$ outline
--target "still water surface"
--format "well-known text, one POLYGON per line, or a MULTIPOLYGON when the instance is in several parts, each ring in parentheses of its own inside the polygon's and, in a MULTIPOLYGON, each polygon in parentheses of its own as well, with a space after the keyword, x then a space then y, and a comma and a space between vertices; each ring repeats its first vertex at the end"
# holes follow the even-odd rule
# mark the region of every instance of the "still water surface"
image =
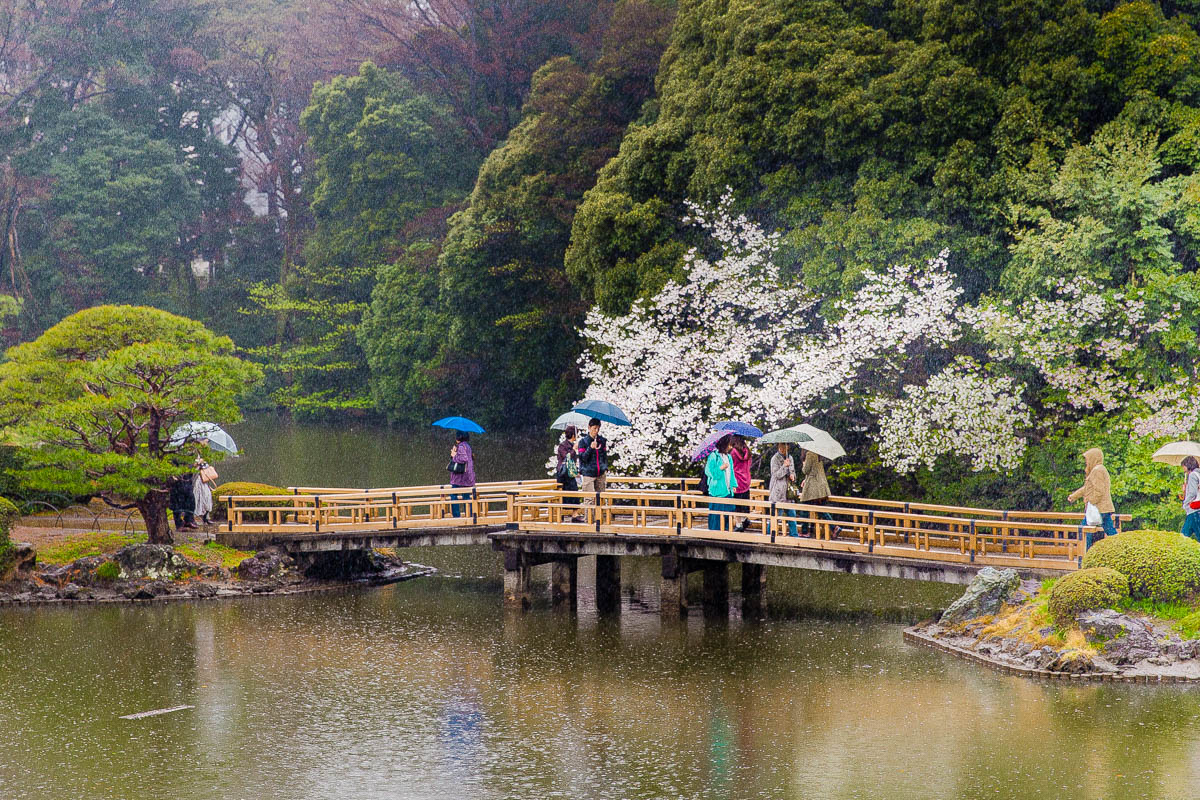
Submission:
MULTIPOLYGON (((877 611, 900 619, 930 613, 955 592, 935 585, 799 572, 771 574, 772 620, 761 624, 706 624, 700 617, 665 625, 657 612, 657 564, 626 560, 623 614, 606 620, 593 613, 589 558, 581 564, 579 613, 571 616, 539 605, 523 616, 502 611, 497 560, 485 547, 412 551, 413 559, 440 567, 441 575, 389 587, 313 595, 167 605, 8 609, 0 613, 0 798, 363 799, 394 798, 1190 798, 1200 796, 1200 691, 1184 687, 1052 686, 996 674, 902 642, 899 624, 828 618, 877 611), (195 709, 131 722, 119 716, 184 703, 195 709)), ((225 477, 295 484, 383 485, 438 480, 439 455, 424 467, 425 452, 445 445, 444 436, 277 426, 256 419, 234 433, 250 456, 221 466, 225 477)), ((496 466, 535 474, 550 441, 480 438, 480 453, 496 453, 496 466)))

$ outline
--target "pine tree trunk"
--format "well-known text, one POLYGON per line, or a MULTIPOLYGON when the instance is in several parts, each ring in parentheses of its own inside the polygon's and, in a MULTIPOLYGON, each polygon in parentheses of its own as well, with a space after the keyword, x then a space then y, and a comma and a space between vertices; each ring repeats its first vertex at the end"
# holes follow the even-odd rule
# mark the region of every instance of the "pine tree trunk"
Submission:
POLYGON ((166 492, 151 492, 143 501, 138 503, 137 507, 144 520, 148 536, 148 542, 152 544, 172 544, 173 540, 167 517, 167 497, 166 492))

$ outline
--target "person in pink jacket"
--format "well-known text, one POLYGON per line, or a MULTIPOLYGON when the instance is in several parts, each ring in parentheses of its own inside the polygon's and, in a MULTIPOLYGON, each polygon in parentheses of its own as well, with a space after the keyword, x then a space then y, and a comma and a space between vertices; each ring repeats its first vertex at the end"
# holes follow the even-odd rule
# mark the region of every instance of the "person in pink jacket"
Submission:
MULTIPOLYGON (((732 447, 730 453, 732 457, 736 487, 734 495, 735 499, 746 500, 750 499, 752 452, 743 436, 735 434, 732 439, 732 447)), ((743 512, 734 527, 734 531, 744 531, 749 523, 745 513, 745 506, 740 508, 743 512)))

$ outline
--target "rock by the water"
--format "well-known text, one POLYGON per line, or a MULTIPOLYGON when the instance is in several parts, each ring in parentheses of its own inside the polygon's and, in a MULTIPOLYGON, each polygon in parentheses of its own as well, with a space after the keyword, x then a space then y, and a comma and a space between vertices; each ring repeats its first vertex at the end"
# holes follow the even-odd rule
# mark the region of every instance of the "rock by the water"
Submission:
POLYGON ((6 567, 0 571, 0 582, 8 581, 13 579, 20 574, 32 572, 36 565, 36 550, 32 544, 21 542, 12 542, 12 558, 6 567))
POLYGON ((59 597, 70 600, 81 599, 85 593, 82 587, 77 584, 72 582, 65 585, 59 592, 59 597))
POLYGON ((1102 651, 1107 659, 1116 664, 1129 664, 1160 655, 1163 649, 1157 640, 1153 629, 1145 622, 1110 609, 1104 609, 1080 613, 1076 619, 1086 638, 1093 643, 1103 642, 1102 651))
POLYGON ((991 567, 984 567, 976 575, 963 595, 944 611, 939 621, 944 625, 956 623, 996 613, 1014 591, 1020 587, 1021 582, 1019 574, 1013 569, 998 570, 991 567))
POLYGON ((274 547, 258 551, 253 557, 244 560, 235 568, 239 578, 243 580, 266 580, 275 577, 294 564, 294 560, 286 553, 274 547))
POLYGON ((210 598, 217 596, 217 589, 210 584, 204 583, 196 583, 188 587, 188 594, 193 597, 202 598, 210 598))
POLYGON ((121 569, 120 578, 124 580, 146 579, 157 580, 172 580, 185 570, 197 566, 188 559, 177 553, 169 545, 139 544, 126 546, 111 556, 121 569))

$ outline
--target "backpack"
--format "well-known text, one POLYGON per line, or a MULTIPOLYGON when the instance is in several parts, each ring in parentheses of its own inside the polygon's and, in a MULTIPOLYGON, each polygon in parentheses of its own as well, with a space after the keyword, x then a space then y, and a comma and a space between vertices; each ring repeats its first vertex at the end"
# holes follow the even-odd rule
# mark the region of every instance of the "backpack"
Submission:
POLYGON ((707 476, 705 466, 707 461, 702 461, 699 479, 699 490, 704 495, 709 495, 709 489, 707 476))

